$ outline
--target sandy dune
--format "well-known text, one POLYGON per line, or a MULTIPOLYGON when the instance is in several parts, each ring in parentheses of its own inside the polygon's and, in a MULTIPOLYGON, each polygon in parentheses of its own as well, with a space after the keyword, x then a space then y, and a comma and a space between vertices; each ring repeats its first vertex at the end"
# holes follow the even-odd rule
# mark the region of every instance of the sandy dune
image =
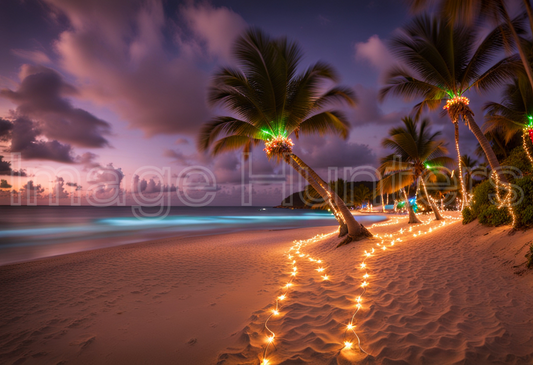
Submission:
MULTIPOLYGON (((359 266, 364 254, 381 241, 375 239, 359 244, 334 249, 337 238, 327 239, 301 251, 313 258, 321 258, 326 264, 331 280, 324 281, 316 271, 316 264, 305 260, 298 262, 298 279, 293 290, 283 304, 279 318, 270 321, 269 326, 276 333, 275 348, 267 357, 270 364, 528 364, 533 362, 533 275, 516 266, 525 262, 526 245, 533 237, 532 232, 520 232, 508 237, 508 228, 489 229, 473 224, 464 226, 457 222, 435 230, 436 221, 419 228, 426 231, 433 226, 433 233, 415 237, 406 233, 403 241, 384 251, 378 250, 368 259, 365 271, 359 266), (356 331, 360 337, 362 348, 371 355, 367 355, 358 350, 355 336, 345 336, 347 325, 354 310, 355 300, 362 290, 360 285, 366 272, 370 274, 368 290, 362 300, 362 308, 355 318, 356 331), (355 342, 352 350, 343 349, 344 340, 355 342)), ((274 307, 270 305, 254 313, 249 324, 239 334, 238 340, 219 357, 219 364, 258 364, 262 358, 262 349, 265 344, 264 320, 274 307)), ((372 229, 374 233, 391 233, 406 225, 402 218, 399 224, 372 229)), ((292 262, 286 260, 289 273, 292 262)))
POLYGON ((339 239, 334 236, 305 245, 289 260, 286 254, 294 241, 333 231, 334 227, 278 231, 258 231, 207 237, 171 239, 78 253, 27 263, 0 267, 0 364, 257 364, 261 361, 266 340, 264 324, 293 269, 292 259, 296 261, 297 274, 285 300, 281 301, 280 315, 272 317, 268 325, 277 335, 266 355, 271 364, 527 364, 533 362, 533 275, 523 267, 527 243, 533 240, 533 232, 518 232, 509 237, 507 228, 488 229, 473 223, 463 227, 459 221, 435 230, 438 223, 427 216, 428 224, 415 228, 410 233, 404 217, 371 230, 384 238, 377 238, 335 249, 339 239), (355 337, 345 328, 354 312, 362 281, 368 281, 369 285, 354 321, 363 349, 371 355, 359 351, 355 337), (367 268, 360 268, 365 250, 370 253, 373 247, 376 252, 366 259, 367 268), (354 342, 353 349, 343 349, 344 341, 354 342), (399 237, 403 240, 390 247, 390 241, 399 237), (383 235, 395 234, 403 227, 404 233, 391 237, 383 235), (413 236, 431 228, 431 233, 413 236))

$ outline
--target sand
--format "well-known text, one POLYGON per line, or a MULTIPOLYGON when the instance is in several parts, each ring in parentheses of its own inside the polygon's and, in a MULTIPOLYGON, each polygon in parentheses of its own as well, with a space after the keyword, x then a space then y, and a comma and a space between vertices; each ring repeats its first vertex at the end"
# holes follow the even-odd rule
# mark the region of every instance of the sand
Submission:
MULTIPOLYGON (((376 238, 338 248, 336 235, 308 244, 289 261, 287 253, 294 241, 333 231, 334 226, 277 231, 258 231, 203 237, 170 239, 77 253, 25 263, 0 267, 0 364, 257 364, 261 361, 266 338, 264 324, 292 271, 292 259, 297 260, 297 274, 286 298, 280 304, 280 315, 271 318, 269 326, 277 335, 266 356, 271 364, 526 364, 533 362, 533 274, 524 268, 525 256, 533 231, 517 232, 509 237, 509 227, 489 229, 474 223, 464 226, 458 221, 435 230, 438 223, 427 217, 429 223, 394 237, 403 239, 390 247, 391 238, 382 238, 387 250, 380 250, 381 239, 376 238), (367 354, 360 351, 354 338, 346 329, 365 280, 369 282, 360 310, 354 318, 355 329, 367 354), (370 252, 373 247, 376 252, 366 260, 367 266, 363 271, 360 266, 365 251, 370 252), (353 341, 353 349, 343 349, 343 341, 353 341), (425 231, 433 232, 413 237, 418 230, 425 231), (308 258, 323 260, 320 264, 308 258), (322 280, 325 272, 330 280, 322 280)), ((381 235, 408 229, 405 217, 396 223, 372 228, 372 232, 381 235)))

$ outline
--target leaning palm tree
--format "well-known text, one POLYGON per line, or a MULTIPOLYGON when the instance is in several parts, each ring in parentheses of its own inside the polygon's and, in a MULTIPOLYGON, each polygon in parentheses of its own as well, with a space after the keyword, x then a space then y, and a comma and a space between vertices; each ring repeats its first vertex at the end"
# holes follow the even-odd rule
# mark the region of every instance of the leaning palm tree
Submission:
POLYGON ((518 78, 506 86, 503 91, 502 100, 500 103, 492 102, 487 103, 484 107, 486 113, 485 118, 485 124, 486 132, 501 134, 504 139, 503 143, 507 144, 514 138, 521 134, 523 147, 529 158, 531 163, 533 163, 532 155, 530 151, 531 147, 531 140, 533 137, 533 93, 527 79, 523 78, 518 78))
MULTIPOLYGON (((531 44, 525 41, 520 37, 523 32, 518 23, 520 19, 512 20, 509 10, 509 0, 436 0, 439 15, 452 23, 457 24, 462 23, 468 25, 472 25, 478 20, 487 18, 496 24, 503 20, 506 25, 509 32, 504 39, 504 45, 509 51, 513 45, 517 48, 526 75, 529 82, 529 87, 532 91, 533 81, 533 72, 530 61, 531 53, 531 44)), ((413 11, 417 12, 429 8, 436 3, 435 1, 425 0, 408 0, 413 11)), ((533 33, 533 11, 529 0, 522 0, 522 12, 528 16, 531 33, 533 33)))
MULTIPOLYGON (((474 114, 469 106, 469 101, 464 94, 472 88, 484 90, 497 86, 514 76, 521 63, 516 56, 505 57, 490 67, 486 67, 495 54, 499 52, 503 44, 507 26, 503 25, 490 32, 475 49, 475 45, 478 38, 478 28, 461 25, 452 25, 444 20, 419 15, 392 40, 392 49, 409 68, 393 67, 387 75, 387 86, 381 90, 380 95, 382 99, 391 94, 411 99, 422 99, 414 108, 417 119, 425 107, 433 111, 445 103, 444 108, 455 127, 456 147, 458 160, 460 160, 458 125, 459 120, 463 120, 476 137, 481 146, 492 169, 498 172, 501 181, 508 182, 499 168, 499 163, 489 142, 480 129, 474 119, 474 114)), ((462 192, 466 199, 466 193, 462 173, 461 163, 459 165, 462 192)))
POLYGON ((325 82, 336 82, 338 78, 331 66, 320 62, 313 65, 301 73, 297 72, 303 53, 298 46, 284 38, 272 39, 258 29, 250 29, 236 41, 233 53, 239 68, 222 68, 216 74, 208 96, 211 104, 225 107, 234 115, 217 117, 203 126, 199 138, 199 148, 204 151, 210 150, 213 155, 239 149, 248 154, 254 146, 264 143, 264 150, 269 158, 279 162, 283 160, 303 176, 332 208, 338 220, 346 226, 348 236, 343 243, 364 238, 372 235, 363 226, 356 221, 340 197, 307 165, 292 151, 293 143, 291 137, 297 138, 301 135, 318 133, 322 135, 330 133, 347 138, 350 125, 342 113, 332 109, 332 103, 345 102, 353 105, 355 101, 353 92, 349 89, 337 86, 324 91, 325 82))
POLYGON ((379 170, 383 177, 378 184, 378 190, 389 194, 400 190, 404 196, 409 213, 409 223, 420 223, 414 212, 404 188, 414 184, 416 192, 421 184, 429 204, 434 212, 436 221, 443 219, 435 203, 428 193, 425 180, 435 182, 437 177, 436 170, 440 167, 452 164, 454 160, 444 155, 448 153, 444 140, 438 139, 441 135, 440 131, 430 133, 430 123, 427 118, 419 122, 409 117, 402 118, 403 126, 394 128, 389 131, 389 137, 382 141, 382 146, 391 149, 393 153, 382 158, 379 170))
POLYGON ((473 178, 472 178, 476 171, 476 166, 477 168, 479 164, 478 161, 468 155, 465 154, 461 156, 461 163, 463 166, 465 172, 463 178, 465 182, 465 184, 467 188, 467 194, 471 191, 473 183, 473 178))

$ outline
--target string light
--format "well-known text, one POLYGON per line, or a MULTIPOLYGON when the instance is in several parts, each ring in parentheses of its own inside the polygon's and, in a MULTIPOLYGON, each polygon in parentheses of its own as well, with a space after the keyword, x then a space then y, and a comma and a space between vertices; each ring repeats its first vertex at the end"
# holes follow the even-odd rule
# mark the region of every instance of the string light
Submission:
POLYGON ((491 174, 492 177, 495 182, 496 188, 496 196, 498 203, 498 209, 505 207, 507 208, 510 215, 512 219, 512 227, 515 227, 516 217, 513 209, 512 204, 513 193, 511 184, 505 184, 500 181, 499 176, 494 170, 491 174), (507 192, 504 198, 500 198, 500 189, 501 189, 507 192))
MULTIPOLYGON (((297 240, 293 242, 293 246, 290 247, 288 251, 287 258, 291 260, 292 267, 292 271, 289 277, 289 281, 284 285, 285 291, 276 298, 275 303, 275 307, 265 321, 264 328, 267 332, 266 341, 266 345, 264 348, 261 364, 264 365, 268 365, 270 361, 268 357, 270 346, 274 344, 276 334, 268 325, 269 320, 274 316, 280 316, 280 302, 285 300, 288 296, 290 288, 294 285, 293 282, 298 271, 294 257, 290 252, 295 252, 297 256, 301 258, 310 256, 300 252, 300 250, 309 244, 317 242, 338 232, 337 231, 327 234, 320 234, 308 240, 297 240)), ((309 258, 309 261, 320 263, 323 261, 313 258, 309 258)), ((321 277, 325 280, 329 280, 329 276, 325 274, 321 277)), ((317 271, 321 272, 325 270, 322 266, 317 271)))
POLYGON ((291 139, 281 135, 278 135, 269 140, 265 142, 265 146, 264 151, 268 156, 272 156, 274 154, 292 153, 292 148, 294 144, 291 139))
POLYGON ((530 161, 531 164, 533 164, 533 158, 529 150, 529 146, 527 144, 526 132, 528 133, 531 140, 533 143, 533 124, 532 126, 531 123, 525 128, 524 127, 524 132, 522 136, 523 142, 523 148, 526 153, 527 156, 530 161))
MULTIPOLYGON (((328 280, 331 278, 325 272, 325 268, 322 264, 322 260, 301 252, 306 246, 319 241, 338 232, 338 231, 330 233, 318 235, 308 240, 294 241, 288 252, 287 256, 292 266, 292 271, 289 277, 289 281, 283 286, 284 290, 281 294, 276 297, 275 306, 271 313, 265 321, 264 326, 267 333, 261 364, 266 365, 271 364, 268 358, 270 346, 273 346, 276 338, 276 334, 272 329, 268 327, 268 322, 273 316, 277 317, 281 315, 280 304, 288 298, 289 290, 293 285, 298 269, 296 265, 297 261, 292 253, 295 252, 298 258, 308 258, 310 262, 318 264, 315 270, 320 273, 323 280, 328 280)), ((368 280, 370 276, 367 270, 362 277, 361 287, 363 291, 355 299, 355 310, 346 328, 346 332, 350 331, 356 338, 359 349, 366 354, 369 354, 362 349, 360 339, 355 330, 355 317, 362 307, 362 299, 366 291, 370 284, 368 280)), ((402 227, 398 232, 385 234, 381 236, 377 234, 373 235, 380 240, 381 244, 376 242, 377 246, 382 248, 381 252, 383 252, 389 247, 393 246, 395 242, 403 242, 402 238, 397 237, 406 233, 402 227), (389 246, 384 242, 388 240, 389 246)), ((373 257, 376 251, 373 246, 370 251, 364 251, 363 260, 360 264, 361 270, 367 267, 366 259, 373 257)), ((430 233, 439 228, 445 226, 448 222, 442 222, 437 226, 431 227, 425 232, 418 230, 418 235, 430 233)), ((346 338, 345 332, 344 349, 349 350, 353 348, 353 342, 346 338)), ((389 222, 385 224, 374 225, 376 226, 383 226, 400 223, 401 219, 397 219, 393 222, 389 222)), ((421 227, 432 223, 431 218, 414 227, 421 227)), ((460 218, 458 218, 446 217, 456 220, 460 218)), ((412 225, 408 230, 412 232, 412 225)))
POLYGON ((456 96, 452 98, 447 100, 445 105, 444 105, 443 109, 448 110, 455 105, 460 103, 464 105, 469 105, 469 100, 467 97, 461 96, 456 96))
MULTIPOLYGON (((370 284, 368 280, 370 276, 366 270, 365 273, 362 277, 362 281, 360 285, 362 291, 355 299, 355 309, 348 323, 344 337, 344 349, 348 350, 353 348, 353 342, 347 338, 347 333, 348 331, 354 335, 360 351, 368 355, 368 354, 361 346, 361 342, 354 325, 356 315, 362 309, 362 299, 366 291, 370 284)), ((374 237, 381 239, 381 243, 376 243, 377 246, 382 248, 383 253, 388 247, 392 247, 395 242, 403 242, 402 238, 396 236, 403 235, 404 233, 412 232, 412 225, 407 232, 402 228, 395 233, 389 233, 382 235, 373 232, 374 237), (389 246, 385 243, 385 239, 389 240, 389 246)), ((459 220, 461 218, 451 217, 445 217, 450 219, 450 222, 441 221, 437 226, 431 227, 426 231, 418 230, 418 236, 434 232, 438 228, 440 228, 459 220)), ((366 249, 363 255, 363 259, 359 266, 362 269, 367 268, 366 260, 375 255, 373 255, 376 251, 373 247, 369 253, 366 249)), ((417 225, 414 227, 421 227, 431 224, 436 221, 428 219, 417 225)), ((399 223, 401 219, 397 219, 395 224, 399 223)), ((416 232, 413 236, 417 237, 416 232)), ((384 226, 382 224, 378 226, 384 226)))

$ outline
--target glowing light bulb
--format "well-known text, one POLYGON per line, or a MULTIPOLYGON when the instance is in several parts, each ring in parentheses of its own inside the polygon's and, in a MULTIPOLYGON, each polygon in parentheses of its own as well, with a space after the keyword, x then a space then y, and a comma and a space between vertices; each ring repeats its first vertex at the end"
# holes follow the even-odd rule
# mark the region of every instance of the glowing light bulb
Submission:
POLYGON ((382 249, 385 250, 386 250, 386 246, 383 246, 382 249))
POLYGON ((323 278, 323 280, 328 280, 329 278, 329 276, 328 275, 324 275, 323 278))
POLYGON ((291 272, 291 276, 296 276, 297 272, 296 271, 292 273, 291 272))
POLYGON ((351 349, 353 345, 351 342, 345 341, 344 344, 344 348, 349 349, 351 349))
POLYGON ((363 298, 359 297, 355 300, 359 303, 363 300, 361 299, 363 298))
POLYGON ((369 277, 369 275, 367 272, 364 276, 363 274, 363 278, 365 278, 365 279, 369 277))
POLYGON ((366 266, 366 264, 365 263, 361 263, 360 267, 361 265, 361 268, 365 268, 366 266))
POLYGON ((277 298, 280 300, 282 300, 286 298, 286 296, 284 295, 282 295, 277 298))
POLYGON ((285 286, 288 288, 293 285, 291 284, 293 283, 287 283, 285 286))
POLYGON ((270 336, 267 338, 267 339, 269 343, 272 343, 274 340, 274 335, 270 336))
POLYGON ((357 303, 356 306, 357 308, 361 308, 361 304, 359 303, 357 303))
POLYGON ((273 310, 273 314, 275 315, 279 315, 279 311, 277 310, 273 310))
POLYGON ((319 272, 323 272, 325 270, 323 269, 325 268, 321 267, 317 269, 315 269, 319 272))
POLYGON ((368 284, 365 280, 361 285, 362 287, 366 287, 368 284))
POLYGON ((321 263, 323 261, 321 260, 317 260, 317 263, 321 263))
POLYGON ((268 365, 269 364, 269 360, 265 359, 264 358, 261 365, 268 365))
POLYGON ((354 327, 351 323, 347 325, 347 329, 350 330, 354 328, 354 327))

